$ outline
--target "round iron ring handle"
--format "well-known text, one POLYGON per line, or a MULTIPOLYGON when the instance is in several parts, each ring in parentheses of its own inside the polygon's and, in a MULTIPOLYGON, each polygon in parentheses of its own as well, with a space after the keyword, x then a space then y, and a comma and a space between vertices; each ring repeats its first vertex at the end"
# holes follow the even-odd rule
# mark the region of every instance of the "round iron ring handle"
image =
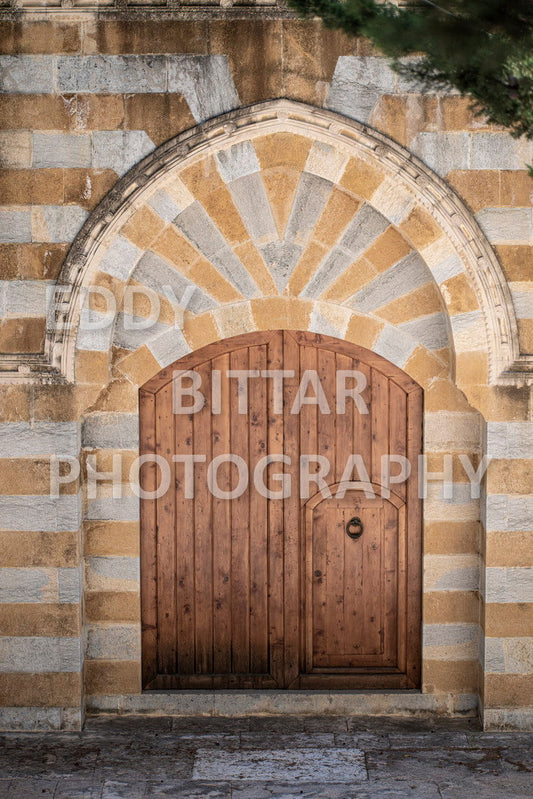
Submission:
POLYGON ((346 525, 346 532, 349 537, 354 540, 359 538, 363 533, 364 528, 360 518, 354 515, 346 525))

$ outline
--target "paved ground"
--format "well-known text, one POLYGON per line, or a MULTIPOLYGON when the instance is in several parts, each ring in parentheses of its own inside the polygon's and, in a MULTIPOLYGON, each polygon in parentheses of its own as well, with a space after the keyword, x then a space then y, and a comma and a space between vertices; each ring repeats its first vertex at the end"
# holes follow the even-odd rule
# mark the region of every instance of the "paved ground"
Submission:
POLYGON ((412 799, 533 799, 533 735, 511 733, 482 733, 474 721, 434 721, 345 718, 255 718, 241 719, 207 718, 183 719, 109 716, 89 719, 83 733, 0 734, 0 798, 23 799, 50 797, 57 799, 127 799, 185 797, 260 799, 319 799, 395 799, 402 796, 412 799))

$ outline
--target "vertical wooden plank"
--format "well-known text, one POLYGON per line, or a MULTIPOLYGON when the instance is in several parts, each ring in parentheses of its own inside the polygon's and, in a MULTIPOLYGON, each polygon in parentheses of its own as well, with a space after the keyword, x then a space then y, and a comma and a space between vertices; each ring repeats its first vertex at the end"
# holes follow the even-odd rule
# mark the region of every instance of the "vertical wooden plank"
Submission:
POLYGON ((384 646, 384 656, 386 661, 402 668, 405 661, 405 634, 399 634, 399 628, 404 629, 407 610, 405 598, 406 592, 405 578, 406 574, 405 549, 405 505, 399 509, 389 502, 383 501, 383 558, 384 570, 383 611, 385 635, 384 646))
MULTIPOLYGON (((392 455, 397 455, 407 458, 407 397, 404 390, 392 381, 389 381, 389 453, 392 455)), ((400 483, 395 483, 391 485, 391 489, 405 501, 407 493, 407 483, 405 481, 400 483)), ((394 475, 398 474, 400 467, 396 464, 391 464, 391 473, 394 475)))
MULTIPOLYGON (((332 477, 331 482, 340 482, 349 456, 355 454, 354 445, 354 399, 348 396, 345 401, 345 409, 343 413, 337 413, 337 382, 330 388, 330 395, 328 399, 332 413, 335 417, 335 465, 332 464, 332 477)), ((341 371, 353 370, 353 359, 343 355, 337 354, 335 358, 336 375, 341 371)), ((349 389, 354 383, 354 379, 347 379, 346 384, 349 389)))
MULTIPOLYGON (((353 360, 353 369, 360 371, 366 381, 366 388, 361 393, 361 397, 369 413, 362 413, 354 404, 353 409, 353 428, 354 454, 360 455, 367 473, 371 480, 372 468, 372 410, 373 406, 372 397, 372 371, 369 366, 361 361, 353 360)), ((360 479, 356 477, 353 479, 360 479)))
MULTIPOLYGON (((194 626, 194 543, 195 539, 194 498, 187 498, 185 494, 185 463, 177 463, 175 467, 175 500, 176 570, 175 580, 176 584, 177 646, 177 672, 185 675, 194 674, 195 633, 194 626)), ((191 456, 194 452, 193 416, 189 414, 173 414, 174 436, 174 451, 177 456, 191 456)))
MULTIPOLYGON (((176 642, 177 638, 176 621, 176 584, 175 580, 176 564, 174 466, 172 458, 174 451, 174 437, 172 405, 172 386, 168 384, 158 392, 156 399, 156 446, 158 454, 166 460, 169 465, 171 480, 167 491, 157 499, 157 532, 158 610, 158 662, 159 672, 163 674, 173 674, 176 669, 176 642)), ((158 482, 163 479, 159 468, 158 482)))
MULTIPOLYGON (((242 495, 231 500, 232 518, 231 577, 232 653, 232 670, 234 674, 248 674, 250 670, 249 650, 250 646, 250 504, 250 493, 249 486, 242 495)), ((243 459, 249 465, 249 433, 248 412, 239 414, 239 384, 237 378, 231 378, 229 387, 231 415, 230 419, 231 453, 243 459)), ((248 347, 234 351, 230 355, 230 370, 249 370, 248 347)), ((231 489, 238 485, 238 468, 232 464, 230 472, 231 489)))
POLYGON ((383 499, 363 501, 361 505, 361 519, 364 525, 364 533, 358 541, 362 547, 364 612, 362 630, 362 643, 361 650, 363 654, 370 655, 380 654, 382 650, 384 589, 385 582, 383 556, 383 499))
POLYGON ((344 620, 345 586, 344 581, 345 573, 344 552, 345 523, 343 511, 335 500, 326 500, 326 557, 327 579, 327 613, 326 620, 328 665, 338 665, 338 656, 344 654, 344 620))
MULTIPOLYGON (((344 603, 344 651, 354 656, 362 653, 363 629, 363 620, 365 612, 365 598, 363 594, 363 567, 362 558, 363 546, 361 540, 353 540, 344 532, 344 566, 345 570, 344 587, 345 596, 344 603)), ((344 529, 354 515, 362 515, 359 505, 362 493, 358 491, 348 491, 342 503, 344 529)))
MULTIPOLYGON (((147 687, 157 674, 157 600, 158 596, 157 583, 157 508, 156 501, 152 499, 140 499, 141 552, 141 606, 142 628, 142 679, 143 687, 147 687)), ((156 453, 155 430, 155 394, 141 389, 139 395, 140 439, 140 455, 156 453)), ((140 474, 140 486, 146 491, 154 491, 157 483, 156 463, 148 462, 142 466, 140 474)))
MULTIPOLYGON (((270 499, 268 505, 269 569, 269 628, 271 673, 280 688, 284 686, 284 633, 283 629, 284 607, 284 552, 283 543, 284 531, 283 500, 270 499)), ((274 379, 267 379, 268 401, 268 454, 283 454, 283 414, 274 413, 274 379)), ((271 339, 268 345, 267 370, 283 370, 283 338, 280 330, 271 339)), ((269 484, 268 475, 272 474, 273 468, 267 470, 267 485, 269 484)))
POLYGON ((211 361, 196 366, 195 371, 200 375, 201 381, 200 388, 205 396, 205 403, 202 409, 193 414, 194 438, 194 454, 206 456, 206 463, 198 463, 195 467, 195 533, 194 588, 195 620, 195 673, 200 674, 211 674, 213 667, 213 579, 212 534, 213 523, 212 514, 212 495, 207 486, 207 466, 212 459, 211 444, 212 439, 211 428, 212 421, 210 388, 211 380, 211 361))
POLYGON ((326 502, 320 504, 312 511, 308 511, 307 515, 308 523, 311 527, 312 549, 312 608, 310 608, 312 625, 312 633, 311 642, 312 646, 311 657, 307 656, 307 670, 311 672, 312 666, 327 662, 328 651, 327 646, 327 568, 326 557, 327 523, 326 502))
MULTIPOLYGON (((253 485, 253 471, 257 463, 267 455, 267 401, 266 378, 261 377, 250 379, 249 395, 250 479, 250 667, 251 674, 267 674, 269 669, 268 624, 268 553, 267 498, 253 485)), ((257 347, 251 347, 249 351, 249 368, 261 372, 267 368, 267 353, 265 344, 257 347)))
POLYGON ((374 369, 372 369, 372 446, 372 463, 371 480, 376 483, 381 484, 381 460, 382 456, 387 455, 389 448, 389 381, 382 373, 374 369))
MULTIPOLYGON (((304 486, 306 496, 300 499, 300 504, 304 509, 302 539, 302 564, 303 574, 306 574, 306 585, 303 589, 300 603, 301 649, 303 656, 302 668, 308 672, 313 668, 314 652, 325 651, 324 625, 320 623, 320 599, 318 595, 325 587, 325 563, 315 567, 314 560, 315 556, 314 551, 315 542, 318 532, 314 530, 313 510, 305 507, 308 499, 316 493, 317 487, 314 482, 304 486), (316 570, 323 572, 324 576, 314 574, 316 570)), ((299 415, 300 433, 300 455, 317 455, 318 448, 317 406, 304 405, 299 415)), ((306 370, 317 370, 317 348, 300 344, 299 359, 299 379, 306 370)), ((316 474, 319 465, 315 463, 309 463, 309 474, 316 474)), ((300 480, 294 488, 300 498, 301 493, 300 480)))
MULTIPOLYGON (((213 611, 214 659, 213 670, 215 674, 231 674, 232 669, 231 656, 232 647, 231 632, 232 628, 231 621, 231 500, 213 497, 213 518, 215 527, 213 538, 213 611)), ((212 369, 220 372, 220 401, 221 413, 212 415, 212 458, 231 452, 230 423, 230 400, 228 370, 230 366, 229 354, 223 354, 211 360, 212 369)), ((218 472, 221 485, 227 484, 230 476, 229 465, 223 465, 218 472)))
POLYGON ((291 463, 284 465, 283 471, 291 477, 291 493, 284 501, 284 577, 285 581, 284 596, 285 684, 289 685, 298 677, 300 669, 300 598, 301 594, 300 575, 300 506, 298 491, 299 476, 300 426, 299 413, 291 413, 298 390, 300 369, 299 364, 299 346, 292 334, 286 331, 283 335, 284 343, 284 368, 295 371, 294 377, 285 379, 284 404, 284 451, 291 459, 291 463))

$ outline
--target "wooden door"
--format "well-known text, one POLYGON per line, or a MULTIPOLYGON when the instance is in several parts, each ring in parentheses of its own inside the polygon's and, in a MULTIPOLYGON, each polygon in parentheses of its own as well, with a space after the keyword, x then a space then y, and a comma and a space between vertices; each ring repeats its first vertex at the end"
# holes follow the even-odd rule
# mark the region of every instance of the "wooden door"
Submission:
POLYGON ((141 454, 147 458, 141 472, 141 486, 148 493, 141 501, 141 587, 143 634, 143 683, 145 688, 411 688, 420 685, 420 502, 417 497, 417 457, 421 449, 422 390, 399 369, 367 350, 324 336, 286 330, 243 335, 202 348, 163 370, 140 390, 141 454), (412 470, 408 481, 383 487, 383 457, 388 455, 408 457, 412 470), (351 536, 360 529, 349 524, 357 516, 363 534, 351 536), (176 373, 181 387, 176 406, 176 373))

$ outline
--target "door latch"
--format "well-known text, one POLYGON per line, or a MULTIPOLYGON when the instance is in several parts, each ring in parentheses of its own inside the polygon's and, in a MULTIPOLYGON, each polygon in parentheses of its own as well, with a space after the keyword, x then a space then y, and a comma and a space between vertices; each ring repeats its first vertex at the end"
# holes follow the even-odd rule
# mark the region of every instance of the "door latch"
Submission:
POLYGON ((356 517, 352 517, 346 526, 346 532, 349 537, 353 539, 358 539, 363 533, 364 528, 362 523, 359 517, 355 516, 356 517))

